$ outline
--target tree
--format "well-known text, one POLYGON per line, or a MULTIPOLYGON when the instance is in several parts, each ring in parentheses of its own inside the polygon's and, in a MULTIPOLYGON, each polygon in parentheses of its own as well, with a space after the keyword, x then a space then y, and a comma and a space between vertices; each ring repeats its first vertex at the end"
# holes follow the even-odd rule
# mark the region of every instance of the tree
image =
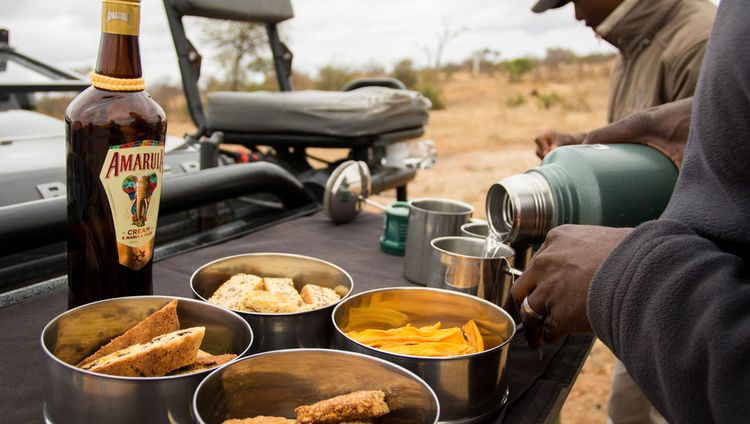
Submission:
POLYGON ((225 72, 225 80, 228 84, 228 88, 233 91, 239 90, 241 86, 247 84, 249 73, 252 69, 249 65, 259 58, 268 55, 268 44, 264 24, 229 21, 210 21, 203 26, 204 40, 218 50, 216 56, 225 72))
POLYGON ((571 50, 564 48, 556 47, 546 49, 546 56, 544 60, 544 63, 554 69, 558 68, 562 64, 567 64, 572 63, 577 60, 577 55, 571 50))
POLYGON ((442 56, 447 45, 454 40, 464 32, 465 32, 465 28, 450 28, 444 19, 441 30, 435 34, 436 44, 434 48, 430 48, 429 46, 423 46, 423 49, 427 58, 428 65, 433 67, 435 69, 440 69, 442 62, 442 56))
POLYGON ((535 68, 536 63, 534 60, 527 58, 519 58, 514 60, 506 61, 504 64, 505 68, 509 75, 509 80, 513 83, 520 82, 523 75, 531 71, 535 68))

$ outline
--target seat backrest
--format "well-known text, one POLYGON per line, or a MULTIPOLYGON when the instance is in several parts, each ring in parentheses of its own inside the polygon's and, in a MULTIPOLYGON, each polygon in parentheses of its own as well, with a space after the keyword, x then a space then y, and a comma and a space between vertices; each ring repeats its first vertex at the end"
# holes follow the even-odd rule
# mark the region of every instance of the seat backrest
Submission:
POLYGON ((288 20, 294 16, 290 0, 169 0, 176 11, 183 16, 195 16, 218 19, 251 22, 276 23, 288 20))
POLYGON ((205 114, 202 103, 198 83, 202 58, 191 42, 188 40, 182 20, 183 16, 194 16, 265 24, 274 61, 274 66, 281 91, 292 91, 293 87, 291 79, 291 66, 293 55, 280 39, 276 24, 294 17, 290 0, 163 0, 168 21, 177 54, 185 94, 190 115, 198 129, 192 136, 199 138, 203 135, 208 135, 205 114))

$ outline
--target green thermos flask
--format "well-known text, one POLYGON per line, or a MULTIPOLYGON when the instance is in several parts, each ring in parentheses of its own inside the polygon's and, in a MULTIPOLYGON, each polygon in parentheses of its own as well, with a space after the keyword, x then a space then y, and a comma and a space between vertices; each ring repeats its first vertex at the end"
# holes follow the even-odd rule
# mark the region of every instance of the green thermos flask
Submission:
POLYGON ((523 174, 516 175, 500 180, 491 187, 487 195, 486 213, 492 232, 509 243, 522 243, 533 244, 543 241, 549 230, 563 224, 585 224, 618 227, 634 226, 649 220, 658 218, 667 205, 677 179, 677 169, 670 159, 649 146, 634 144, 614 144, 610 145, 580 145, 557 148, 547 155, 540 166, 532 168, 523 174))

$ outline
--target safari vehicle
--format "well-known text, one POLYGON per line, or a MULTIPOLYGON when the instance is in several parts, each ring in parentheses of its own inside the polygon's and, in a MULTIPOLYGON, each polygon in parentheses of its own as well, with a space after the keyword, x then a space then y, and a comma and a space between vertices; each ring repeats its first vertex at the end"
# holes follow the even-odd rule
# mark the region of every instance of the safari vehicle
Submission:
MULTIPOLYGON (((164 0, 165 9, 178 56, 184 91, 197 131, 182 138, 168 137, 166 145, 165 177, 155 251, 156 260, 238 236, 319 210, 328 178, 341 162, 352 159, 366 163, 371 171, 373 192, 396 188, 398 199, 405 199, 407 183, 414 178, 417 169, 385 161, 393 145, 422 136, 430 103, 418 93, 407 91, 400 81, 388 78, 352 81, 339 92, 293 91, 291 76, 292 53, 279 38, 277 24, 294 17, 289 1, 260 1, 164 0), (280 92, 209 92, 205 107, 197 88, 202 58, 185 34, 182 19, 186 15, 266 24, 280 92), (262 161, 239 164, 222 152, 221 143, 238 143, 260 154, 262 161), (346 148, 346 156, 316 167, 310 163, 307 148, 346 148)), ((10 46, 8 30, 0 31, 0 184, 0 293, 0 307, 65 284, 66 265, 65 132, 64 122, 34 111, 36 93, 83 90, 90 84, 82 77, 26 55, 10 46)))

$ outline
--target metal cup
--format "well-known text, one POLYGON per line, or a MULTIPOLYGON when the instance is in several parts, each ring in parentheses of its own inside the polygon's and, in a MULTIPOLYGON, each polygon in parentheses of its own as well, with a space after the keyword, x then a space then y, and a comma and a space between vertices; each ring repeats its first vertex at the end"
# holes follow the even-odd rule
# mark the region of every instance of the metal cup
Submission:
POLYGON ((471 294, 486 300, 507 310, 509 305, 510 291, 514 276, 519 276, 520 272, 512 268, 515 253, 513 249, 506 245, 498 245, 492 257, 485 257, 483 250, 485 243, 483 239, 472 237, 441 237, 433 240, 431 244, 433 251, 429 264, 430 276, 428 280, 428 287, 446 289, 471 294))
POLYGON ((485 239, 489 236, 490 232, 490 228, 488 223, 483 221, 477 221, 471 222, 465 224, 460 227, 461 234, 462 236, 479 238, 481 239, 485 239))
POLYGON ((412 199, 410 203, 404 269, 404 277, 416 284, 426 285, 430 278, 429 260, 432 254, 430 244, 432 240, 438 237, 459 235, 461 226, 468 222, 473 212, 473 207, 466 203, 448 199, 428 198, 412 199))

